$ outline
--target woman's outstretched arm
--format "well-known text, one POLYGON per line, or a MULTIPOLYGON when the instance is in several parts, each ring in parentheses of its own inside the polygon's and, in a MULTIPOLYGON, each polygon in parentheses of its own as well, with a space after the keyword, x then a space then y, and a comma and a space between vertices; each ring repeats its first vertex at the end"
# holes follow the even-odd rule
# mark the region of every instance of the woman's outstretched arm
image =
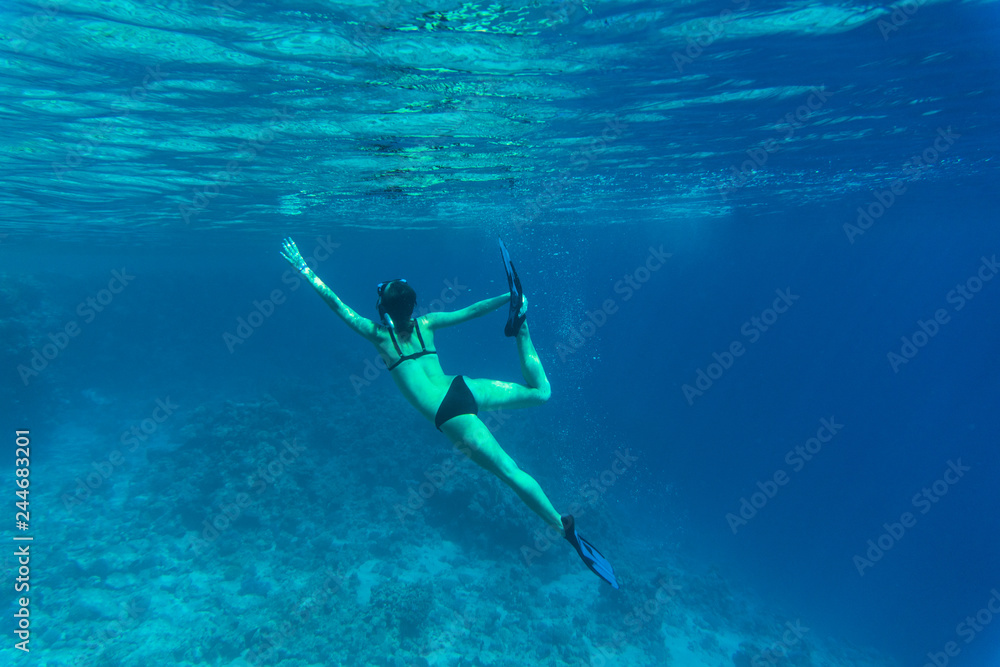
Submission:
POLYGON ((459 324, 466 321, 485 315, 496 310, 509 302, 510 297, 509 293, 500 296, 480 301, 460 310, 449 312, 433 312, 426 315, 427 325, 433 329, 438 329, 459 324))
POLYGON ((349 327, 367 340, 374 341, 377 337, 377 328, 374 322, 360 315, 344 303, 308 266, 291 238, 285 238, 281 255, 307 280, 330 307, 349 327))

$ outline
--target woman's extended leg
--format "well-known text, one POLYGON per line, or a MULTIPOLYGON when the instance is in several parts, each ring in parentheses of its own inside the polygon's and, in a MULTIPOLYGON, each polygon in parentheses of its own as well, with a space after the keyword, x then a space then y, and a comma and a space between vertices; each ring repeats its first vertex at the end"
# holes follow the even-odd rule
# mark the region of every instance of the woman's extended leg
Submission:
POLYGON ((473 415, 461 415, 450 420, 442 425, 442 429, 459 449, 484 469, 492 473, 512 488, 522 501, 548 524, 557 530, 560 535, 564 534, 561 518, 535 479, 520 469, 511 457, 504 451, 483 422, 473 415))
POLYGON ((615 588, 619 588, 612 566, 600 553, 576 531, 574 517, 570 514, 563 519, 555 509, 536 481, 528 474, 520 470, 514 461, 503 450, 483 422, 477 416, 465 414, 457 416, 444 423, 442 429, 459 449, 479 465, 494 474, 514 490, 523 502, 555 530, 557 534, 568 539, 588 568, 615 588))
POLYGON ((522 372, 526 385, 485 379, 476 379, 466 378, 466 383, 473 394, 480 408, 486 410, 496 408, 521 408, 539 405, 547 401, 551 394, 550 385, 536 350, 530 337, 527 322, 525 322, 516 336, 516 340, 522 372))

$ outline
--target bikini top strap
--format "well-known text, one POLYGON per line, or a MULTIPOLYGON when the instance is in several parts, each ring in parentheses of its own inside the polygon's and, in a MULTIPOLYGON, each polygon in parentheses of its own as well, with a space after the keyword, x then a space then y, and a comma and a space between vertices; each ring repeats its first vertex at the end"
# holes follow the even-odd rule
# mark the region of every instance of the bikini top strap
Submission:
MULTIPOLYGON (((389 334, 397 354, 402 358, 407 358, 411 355, 403 355, 402 351, 394 334, 393 328, 389 328, 389 334)), ((420 343, 422 351, 426 351, 426 346, 420 332, 418 321, 414 319, 414 324, 417 336, 420 343)))
POLYGON ((420 331, 419 326, 418 320, 415 319, 414 322, 415 328, 417 335, 419 341, 421 345, 422 351, 426 351, 426 346, 423 339, 420 331))
POLYGON ((389 328, 389 333, 393 344, 398 355, 402 358, 403 354, 395 336, 392 328, 389 328))

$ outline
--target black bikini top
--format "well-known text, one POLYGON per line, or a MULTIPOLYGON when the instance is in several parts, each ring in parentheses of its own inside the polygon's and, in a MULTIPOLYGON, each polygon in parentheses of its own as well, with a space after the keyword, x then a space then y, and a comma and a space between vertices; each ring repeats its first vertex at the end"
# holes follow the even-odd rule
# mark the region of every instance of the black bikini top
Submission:
POLYGON ((415 359, 427 355, 436 354, 436 350, 427 350, 419 329, 418 321, 414 319, 414 327, 421 346, 421 350, 417 352, 406 355, 403 354, 394 333, 393 328, 389 328, 389 333, 393 344, 397 352, 401 357, 391 365, 387 367, 390 372, 405 361, 415 359))

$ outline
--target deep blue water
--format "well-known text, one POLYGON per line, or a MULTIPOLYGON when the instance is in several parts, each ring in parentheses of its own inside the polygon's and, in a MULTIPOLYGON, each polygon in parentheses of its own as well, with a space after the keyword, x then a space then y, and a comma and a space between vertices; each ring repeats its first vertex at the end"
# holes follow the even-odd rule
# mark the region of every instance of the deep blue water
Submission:
MULTIPOLYGON (((973 667, 1000 661, 1000 622, 962 625, 1000 591, 997 329, 1000 323, 997 169, 997 3, 930 3, 902 6, 747 3, 570 3, 546 5, 243 3, 11 3, 2 9, 0 228, 5 429, 31 428, 37 584, 30 657, 16 653, 9 616, 2 653, 37 664, 238 664, 260 646, 260 630, 284 617, 282 597, 335 561, 348 579, 333 610, 257 664, 371 664, 378 651, 408 664, 748 664, 784 621, 804 623, 812 653, 773 664, 925 664, 955 642, 948 664, 973 667), (580 520, 635 596, 616 598, 568 552, 529 568, 519 554, 542 524, 505 489, 469 468, 411 522, 398 523, 391 510, 447 452, 447 443, 402 400, 385 370, 359 384, 376 352, 346 328, 279 257, 280 240, 291 235, 324 281, 361 314, 375 319, 375 284, 405 275, 425 308, 460 308, 507 291, 495 238, 506 239, 529 297, 531 332, 554 389, 547 405, 517 412, 495 430, 499 443, 546 488, 558 509, 579 501, 593 478, 602 495, 580 520), (181 548, 268 455, 269 425, 308 444, 307 458, 252 515, 195 559, 181 548), (167 397, 180 407, 78 509, 66 504, 76 485, 167 397), (596 649, 668 569, 685 588, 681 603, 607 654, 596 649), (379 585, 428 586, 427 623, 417 632, 359 592, 372 571, 379 585), (135 595, 151 608, 112 639, 87 645, 135 595), (71 322, 80 328, 36 375, 23 369, 71 322), (415 551, 448 554, 455 573, 405 565, 415 551), (280 303, 245 337, 237 327, 277 290, 280 303), (176 639, 163 629, 174 616, 181 628, 212 616, 212 631, 176 639), (864 663, 829 649, 846 643, 878 649, 886 658, 864 663), (98 311, 92 304, 116 272, 128 283, 98 311), (443 631, 447 609, 466 614, 465 632, 443 631), (625 474, 601 477, 622 451, 631 463, 625 474), (703 663, 676 648, 690 642, 717 658, 703 663), (467 621, 501 604, 506 622, 467 621), (464 662, 448 662, 433 646, 453 646, 464 662), (732 599, 707 585, 724 578, 732 599), (738 658, 735 636, 754 645, 738 658), (747 598, 761 621, 732 601, 747 598)), ((513 343, 500 335, 505 309, 437 335, 444 372, 521 382, 513 343)))

